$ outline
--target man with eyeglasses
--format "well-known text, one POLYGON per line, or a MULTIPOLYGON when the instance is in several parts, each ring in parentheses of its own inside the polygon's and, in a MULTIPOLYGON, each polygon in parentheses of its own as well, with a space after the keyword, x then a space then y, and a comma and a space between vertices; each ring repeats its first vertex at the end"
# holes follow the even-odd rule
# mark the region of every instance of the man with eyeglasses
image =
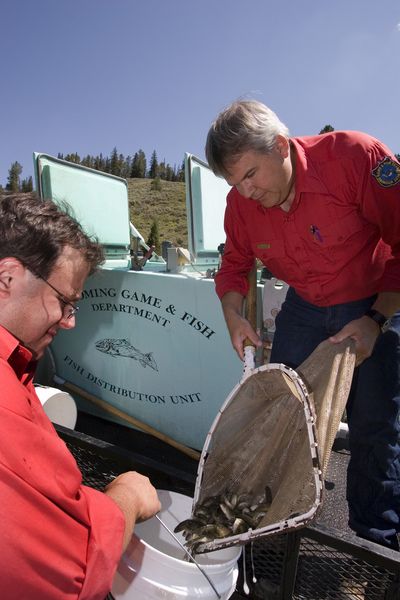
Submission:
POLYGON ((82 485, 82 478, 76 463, 45 414, 34 390, 32 380, 36 363, 59 330, 73 328, 85 279, 104 260, 100 245, 88 237, 74 219, 51 202, 38 199, 34 194, 17 194, 0 197, 0 508, 0 595, 8 600, 29 599, 54 600, 58 599, 103 600, 110 589, 117 564, 131 537, 135 522, 152 516, 161 508, 156 491, 147 478, 135 472, 124 473, 115 479, 102 493, 82 485))

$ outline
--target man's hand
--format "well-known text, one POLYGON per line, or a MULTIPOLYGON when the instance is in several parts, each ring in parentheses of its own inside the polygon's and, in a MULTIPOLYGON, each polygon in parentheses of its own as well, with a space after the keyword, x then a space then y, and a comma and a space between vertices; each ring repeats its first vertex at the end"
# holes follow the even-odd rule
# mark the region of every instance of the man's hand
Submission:
POLYGON ((105 494, 112 498, 120 508, 124 514, 126 523, 123 544, 123 550, 125 550, 131 538, 135 523, 141 521, 145 520, 153 516, 161 509, 161 505, 157 495, 157 491, 150 482, 148 478, 134 471, 130 471, 122 474, 115 478, 105 489, 105 494))
POLYGON ((358 366, 367 358, 371 355, 377 338, 380 333, 380 326, 367 316, 363 316, 346 324, 336 335, 329 338, 330 341, 334 343, 338 343, 350 337, 355 342, 356 358, 356 366, 358 366))
POLYGON ((253 343, 255 347, 260 347, 262 343, 259 337, 250 324, 242 315, 243 305, 243 298, 238 292, 227 292, 223 297, 221 301, 225 319, 231 339, 232 344, 242 362, 244 358, 243 343, 247 337, 253 343))
POLYGON ((240 315, 232 314, 226 320, 227 325, 230 335, 232 344, 238 355, 243 362, 244 358, 244 342, 247 338, 252 342, 255 347, 260 347, 262 343, 259 337, 245 318, 240 315))

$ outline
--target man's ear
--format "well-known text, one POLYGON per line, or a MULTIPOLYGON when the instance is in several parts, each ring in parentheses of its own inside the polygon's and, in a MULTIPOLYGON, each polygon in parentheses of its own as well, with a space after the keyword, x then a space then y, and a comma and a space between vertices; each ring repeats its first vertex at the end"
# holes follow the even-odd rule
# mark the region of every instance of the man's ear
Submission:
POLYGON ((23 275, 25 271, 25 267, 17 258, 13 257, 7 257, 0 259, 0 297, 5 297, 9 295, 12 288, 17 280, 23 275))
POLYGON ((287 158, 289 155, 290 151, 290 147, 289 140, 284 136, 280 134, 278 134, 276 138, 276 142, 275 146, 277 150, 283 159, 287 158))

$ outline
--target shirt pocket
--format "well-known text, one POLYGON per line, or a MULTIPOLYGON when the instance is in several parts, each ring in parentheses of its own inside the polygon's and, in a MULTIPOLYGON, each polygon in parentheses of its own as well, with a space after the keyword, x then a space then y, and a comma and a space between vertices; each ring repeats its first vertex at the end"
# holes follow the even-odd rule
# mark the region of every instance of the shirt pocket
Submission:
POLYGON ((290 270, 290 261, 286 251, 284 239, 270 239, 268 240, 256 241, 252 243, 252 249, 255 256, 262 261, 262 262, 271 272, 274 276, 280 279, 287 275, 288 267, 290 270))
POLYGON ((371 226, 356 213, 351 213, 342 218, 321 226, 316 224, 314 232, 310 231, 308 248, 313 258, 325 272, 331 274, 338 273, 349 260, 351 256, 357 256, 364 249, 369 237, 368 230, 371 226))
POLYGON ((341 246, 348 241, 354 236, 356 236, 366 228, 368 224, 358 215, 355 213, 351 213, 346 216, 321 226, 316 225, 314 226, 315 230, 314 232, 310 229, 311 236, 316 246, 322 249, 325 248, 333 248, 337 246, 341 246))

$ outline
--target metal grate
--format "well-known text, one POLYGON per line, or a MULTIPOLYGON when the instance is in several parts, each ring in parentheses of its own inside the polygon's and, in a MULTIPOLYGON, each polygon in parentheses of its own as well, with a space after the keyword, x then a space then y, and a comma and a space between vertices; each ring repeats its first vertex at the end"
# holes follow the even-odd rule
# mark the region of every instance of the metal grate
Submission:
POLYGON ((400 570, 400 554, 356 537, 347 527, 348 513, 345 497, 346 475, 349 454, 346 450, 332 453, 326 480, 325 498, 322 510, 313 525, 293 533, 263 538, 253 542, 253 560, 247 545, 245 559, 246 584, 250 587, 250 595, 244 595, 244 582, 243 567, 240 563, 240 572, 235 599, 243 598, 271 600, 400 600, 399 574, 400 570))
MULTIPOLYGON (((246 582, 250 589, 250 594, 244 594, 244 572, 241 559, 237 590, 231 599, 278 600, 400 600, 400 554, 380 547, 372 543, 356 538, 347 528, 347 508, 344 496, 344 490, 348 453, 333 453, 331 470, 327 475, 327 488, 324 506, 315 524, 296 532, 262 538, 247 545, 245 550, 246 582)), ((84 483, 100 490, 114 477, 125 470, 135 469, 148 475, 158 488, 171 489, 192 495, 193 483, 170 468, 156 464, 101 441, 56 427, 74 456, 83 475, 84 483)), ((114 600, 110 593, 105 600, 114 600)))
POLYGON ((106 456, 96 451, 85 448, 81 448, 70 442, 65 442, 68 448, 74 456, 82 475, 83 483, 86 485, 98 490, 103 490, 105 486, 117 476, 121 471, 117 463, 106 456))
MULTIPOLYGON (((245 556, 246 582, 251 590, 250 598, 280 598, 279 594, 285 577, 284 572, 287 553, 287 536, 283 535, 252 542, 246 548, 245 556)), ((237 588, 239 593, 244 593, 244 587, 243 564, 241 567, 237 588)))
POLYGON ((287 534, 280 537, 274 537, 269 540, 260 540, 253 543, 253 561, 248 550, 246 552, 246 581, 251 590, 249 595, 244 594, 244 579, 242 566, 237 586, 236 598, 244 598, 274 600, 400 600, 400 590, 395 568, 389 563, 386 568, 377 564, 372 553, 369 560, 362 560, 349 553, 341 551, 333 545, 327 545, 297 534, 287 534))
POLYGON ((59 435, 64 441, 75 459, 82 474, 84 484, 102 491, 110 481, 118 475, 126 471, 135 470, 149 477, 155 487, 159 489, 173 490, 193 497, 195 479, 193 475, 169 465, 163 464, 139 454, 125 450, 107 442, 92 437, 57 425, 56 429, 59 435))
POLYGON ((340 598, 350 598, 356 600, 364 600, 367 596, 369 600, 382 600, 394 579, 394 574, 370 562, 359 560, 348 554, 338 551, 333 548, 305 538, 301 540, 296 582, 293 598, 297 600, 336 600, 340 598))

